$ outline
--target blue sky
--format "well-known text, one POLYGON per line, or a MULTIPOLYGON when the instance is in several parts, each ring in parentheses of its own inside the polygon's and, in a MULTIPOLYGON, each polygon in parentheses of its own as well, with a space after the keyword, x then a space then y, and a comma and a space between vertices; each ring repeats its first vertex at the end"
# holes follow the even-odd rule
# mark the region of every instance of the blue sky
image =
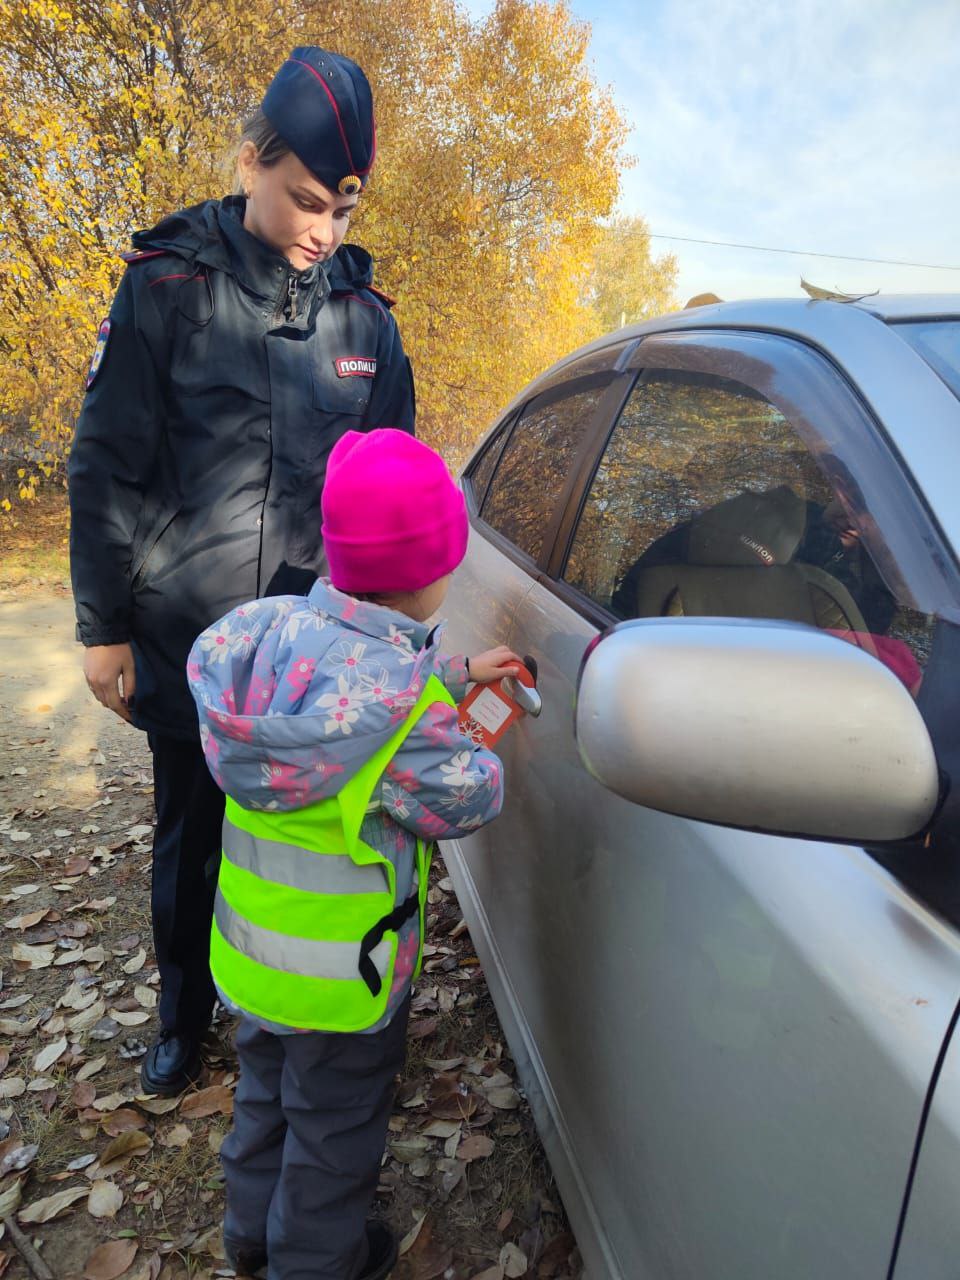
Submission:
MULTIPOLYGON (((610 86, 631 127, 628 149, 637 161, 623 182, 622 210, 645 216, 652 231, 699 238, 960 266, 960 0, 593 0, 571 0, 573 14, 592 23, 591 59, 598 82, 610 86)), ((679 298, 710 289, 724 298, 798 295, 800 275, 821 285, 849 290, 960 292, 960 271, 937 271, 761 253, 656 240, 655 249, 674 251, 680 263, 679 298)), ((493 7, 492 0, 467 0, 466 9, 479 18, 493 7)))

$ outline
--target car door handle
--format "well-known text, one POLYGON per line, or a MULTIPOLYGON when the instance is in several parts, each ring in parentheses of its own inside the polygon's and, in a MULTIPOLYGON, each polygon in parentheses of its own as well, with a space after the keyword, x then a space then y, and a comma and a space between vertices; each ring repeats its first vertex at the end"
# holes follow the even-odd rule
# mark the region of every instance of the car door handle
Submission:
MULTIPOLYGON (((527 714, 535 718, 541 714, 542 708, 542 698, 535 687, 531 687, 512 677, 505 677, 504 682, 508 696, 527 714)), ((524 662, 530 672, 532 678, 536 680, 536 664, 534 660, 525 658, 524 662)))

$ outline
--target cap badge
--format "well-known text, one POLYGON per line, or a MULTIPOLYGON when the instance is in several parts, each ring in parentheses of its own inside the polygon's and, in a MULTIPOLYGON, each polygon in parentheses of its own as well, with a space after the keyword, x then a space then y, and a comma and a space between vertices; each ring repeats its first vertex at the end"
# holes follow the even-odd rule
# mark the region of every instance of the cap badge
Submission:
POLYGON ((351 174, 341 178, 338 184, 338 189, 339 193, 346 196, 358 194, 362 188, 362 180, 356 175, 351 174))

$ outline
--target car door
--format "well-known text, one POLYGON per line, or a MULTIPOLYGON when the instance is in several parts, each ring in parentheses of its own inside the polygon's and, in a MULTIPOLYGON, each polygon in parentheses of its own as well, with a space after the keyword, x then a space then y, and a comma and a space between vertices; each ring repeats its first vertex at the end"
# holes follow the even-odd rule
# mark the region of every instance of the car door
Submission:
POLYGON ((606 791, 585 772, 573 738, 573 709, 578 669, 589 642, 617 617, 704 614, 786 618, 831 630, 884 660, 920 698, 938 621, 928 582, 929 548, 916 533, 923 511, 882 435, 837 371, 819 355, 776 335, 692 334, 642 342, 621 414, 597 429, 592 458, 581 457, 544 575, 517 606, 512 644, 537 660, 543 713, 512 730, 502 745, 508 793, 504 813, 481 844, 463 845, 458 879, 500 1009, 591 1276, 641 1280, 884 1275, 889 1263, 927 1089, 960 991, 958 936, 864 849, 718 828, 633 806, 606 791))

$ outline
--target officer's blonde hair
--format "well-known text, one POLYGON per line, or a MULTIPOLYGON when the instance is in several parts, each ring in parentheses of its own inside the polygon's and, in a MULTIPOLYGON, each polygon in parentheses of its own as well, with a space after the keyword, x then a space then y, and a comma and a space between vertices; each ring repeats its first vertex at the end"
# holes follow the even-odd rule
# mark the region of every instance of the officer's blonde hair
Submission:
MULTIPOLYGON (((265 167, 269 167, 275 164, 290 152, 290 148, 277 132, 262 111, 258 109, 254 115, 245 122, 234 156, 234 169, 240 147, 249 140, 256 147, 258 163, 265 167)), ((234 190, 235 195, 244 195, 242 182, 238 173, 234 190)))

